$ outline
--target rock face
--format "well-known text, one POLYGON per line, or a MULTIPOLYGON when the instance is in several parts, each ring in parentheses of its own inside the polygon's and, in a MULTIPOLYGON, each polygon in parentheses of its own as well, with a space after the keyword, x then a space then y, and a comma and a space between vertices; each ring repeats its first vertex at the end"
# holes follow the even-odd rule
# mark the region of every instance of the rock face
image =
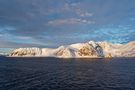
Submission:
POLYGON ((88 41, 90 42, 83 43, 79 43, 65 46, 61 46, 57 48, 53 49, 49 48, 22 48, 16 49, 10 53, 10 56, 37 56, 50 57, 54 57, 71 58, 86 58, 84 57, 93 58, 102 58, 106 57, 104 58, 120 57, 135 57, 135 42, 131 42, 127 44, 114 44, 106 42, 100 42, 88 41))

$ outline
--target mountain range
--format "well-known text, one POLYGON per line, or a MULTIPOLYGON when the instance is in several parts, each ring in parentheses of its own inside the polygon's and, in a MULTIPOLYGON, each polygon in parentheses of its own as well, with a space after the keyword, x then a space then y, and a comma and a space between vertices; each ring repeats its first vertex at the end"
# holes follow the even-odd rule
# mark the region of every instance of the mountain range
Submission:
POLYGON ((43 57, 50 57, 67 58, 104 58, 121 57, 135 57, 135 42, 130 42, 126 44, 114 44, 107 42, 102 42, 88 41, 90 42, 83 43, 79 43, 68 45, 61 46, 57 48, 39 48, 35 47, 29 48, 19 48, 12 51, 9 55, 10 56, 19 57, 17 56, 22 57, 32 57, 36 56, 43 57))

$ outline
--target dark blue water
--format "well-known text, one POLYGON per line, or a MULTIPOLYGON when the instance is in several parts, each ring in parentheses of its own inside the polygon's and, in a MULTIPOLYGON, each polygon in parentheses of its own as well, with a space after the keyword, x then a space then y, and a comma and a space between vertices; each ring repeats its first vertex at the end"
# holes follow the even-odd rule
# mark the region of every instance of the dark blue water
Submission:
POLYGON ((108 59, 66 59, 46 58, 22 58, 0 57, 0 90, 135 90, 135 58, 121 58, 106 60, 108 59))

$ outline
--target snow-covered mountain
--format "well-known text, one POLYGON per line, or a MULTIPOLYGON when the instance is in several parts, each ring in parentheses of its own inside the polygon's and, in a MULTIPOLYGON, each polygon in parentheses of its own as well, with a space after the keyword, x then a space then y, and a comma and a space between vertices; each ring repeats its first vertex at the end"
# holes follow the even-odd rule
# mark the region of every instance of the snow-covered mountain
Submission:
POLYGON ((94 58, 111 57, 135 57, 135 42, 130 42, 126 44, 114 44, 107 42, 98 42, 91 41, 84 43, 70 44, 72 45, 61 46, 57 48, 51 49, 53 48, 19 48, 14 50, 14 51, 10 53, 10 56, 38 56, 49 57, 53 57, 70 58, 94 58))

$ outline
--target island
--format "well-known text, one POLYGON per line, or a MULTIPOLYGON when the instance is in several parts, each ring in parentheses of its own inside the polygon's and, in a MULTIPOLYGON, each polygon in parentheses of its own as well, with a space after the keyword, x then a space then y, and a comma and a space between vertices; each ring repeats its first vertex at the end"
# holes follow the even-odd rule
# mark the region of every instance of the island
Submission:
POLYGON ((135 42, 133 41, 126 44, 115 44, 103 41, 103 42, 88 41, 88 42, 83 43, 79 43, 68 45, 61 46, 57 48, 39 48, 35 47, 27 48, 18 48, 12 51, 9 55, 11 57, 49 57, 66 58, 105 58, 122 57, 135 57, 135 42))

